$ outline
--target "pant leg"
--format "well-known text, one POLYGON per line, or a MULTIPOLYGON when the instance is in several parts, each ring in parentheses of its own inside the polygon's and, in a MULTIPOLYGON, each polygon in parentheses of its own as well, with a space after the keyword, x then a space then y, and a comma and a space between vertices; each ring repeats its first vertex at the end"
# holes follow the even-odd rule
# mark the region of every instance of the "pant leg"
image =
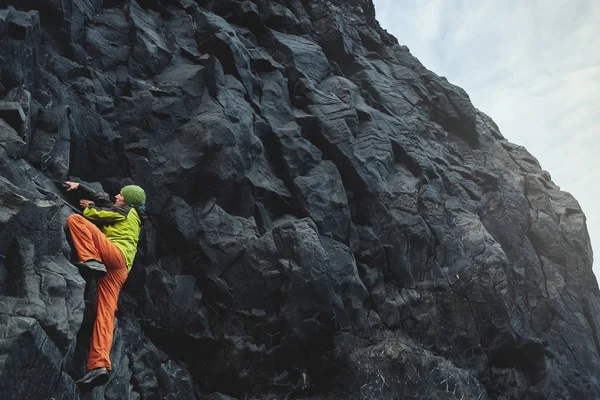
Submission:
POLYGON ((79 214, 71 214, 67 220, 67 225, 71 234, 72 240, 79 259, 82 262, 90 260, 95 260, 99 262, 102 262, 99 250, 96 246, 94 238, 100 235, 104 236, 102 232, 92 223, 79 214))
POLYGON ((90 260, 95 260, 104 264, 108 270, 113 269, 121 269, 124 265, 127 272, 124 255, 120 249, 108 240, 106 236, 98 227, 81 215, 77 214, 71 214, 67 220, 67 224, 80 261, 82 262, 90 260))
POLYGON ((128 274, 125 262, 123 257, 122 267, 107 269, 107 275, 97 280, 96 319, 94 325, 87 366, 88 371, 95 368, 104 367, 111 370, 110 351, 112 346, 115 321, 115 314, 117 307, 118 297, 122 286, 126 279, 128 274))

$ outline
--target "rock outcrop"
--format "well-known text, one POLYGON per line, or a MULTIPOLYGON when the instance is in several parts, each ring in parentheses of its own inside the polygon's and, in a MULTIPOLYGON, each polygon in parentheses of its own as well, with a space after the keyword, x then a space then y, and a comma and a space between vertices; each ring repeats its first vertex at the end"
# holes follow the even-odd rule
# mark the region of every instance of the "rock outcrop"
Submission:
POLYGON ((430 71, 378 25, 371 0, 147 0, 0 0, 0 397, 19 399, 271 399, 600 399, 600 294, 592 269, 592 254, 585 218, 576 200, 553 184, 549 175, 526 150, 505 140, 492 120, 474 107, 466 92, 430 71), (93 282, 86 282, 70 262, 73 256, 64 227, 74 203, 56 184, 68 178, 91 182, 112 195, 123 185, 135 182, 147 189, 149 218, 141 239, 137 258, 120 298, 112 356, 113 368, 108 384, 82 395, 73 382, 83 373, 93 313, 93 282))

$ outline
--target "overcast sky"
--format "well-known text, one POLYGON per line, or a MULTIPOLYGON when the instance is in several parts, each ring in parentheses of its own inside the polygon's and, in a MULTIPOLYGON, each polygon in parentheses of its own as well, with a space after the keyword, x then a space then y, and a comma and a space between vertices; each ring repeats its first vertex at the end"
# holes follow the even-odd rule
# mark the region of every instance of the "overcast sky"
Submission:
MULTIPOLYGON (((577 199, 585 213, 596 260, 600 258, 600 0, 478 0, 374 0, 378 20, 382 26, 410 50, 426 67, 466 90, 475 106, 490 116, 498 125, 503 135, 512 142, 525 146, 551 175, 554 182, 577 199)), ((594 261, 595 276, 600 278, 600 261, 594 261)))

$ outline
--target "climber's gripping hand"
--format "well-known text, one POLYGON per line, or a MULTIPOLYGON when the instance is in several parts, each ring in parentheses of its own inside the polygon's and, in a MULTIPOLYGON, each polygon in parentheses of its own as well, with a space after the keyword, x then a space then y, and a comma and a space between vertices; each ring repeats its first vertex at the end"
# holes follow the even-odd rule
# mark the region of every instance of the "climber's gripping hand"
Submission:
POLYGON ((79 206, 83 209, 87 208, 90 204, 94 204, 94 202, 90 200, 82 199, 79 204, 81 205, 79 206))
POLYGON ((77 182, 65 181, 64 183, 67 192, 70 191, 76 190, 78 189, 80 184, 77 182))

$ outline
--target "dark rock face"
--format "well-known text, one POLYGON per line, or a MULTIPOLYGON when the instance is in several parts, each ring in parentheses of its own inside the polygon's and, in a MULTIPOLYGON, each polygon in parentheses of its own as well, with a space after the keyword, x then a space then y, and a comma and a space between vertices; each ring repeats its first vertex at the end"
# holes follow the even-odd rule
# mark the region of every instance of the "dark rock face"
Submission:
POLYGON ((3 0, 0 8, 0 397, 26 399, 263 399, 267 398, 344 399, 600 399, 600 295, 592 269, 592 252, 583 214, 576 200, 552 183, 550 177, 524 148, 506 142, 491 119, 473 107, 467 94, 425 68, 377 24, 370 0, 297 0, 57 1, 3 0), (64 225, 71 208, 56 182, 75 175, 112 194, 131 181, 147 188, 149 220, 140 241, 138 257, 120 298, 112 356, 113 369, 108 385, 82 395, 72 381, 83 373, 91 326, 93 283, 86 283, 75 269, 64 225))

